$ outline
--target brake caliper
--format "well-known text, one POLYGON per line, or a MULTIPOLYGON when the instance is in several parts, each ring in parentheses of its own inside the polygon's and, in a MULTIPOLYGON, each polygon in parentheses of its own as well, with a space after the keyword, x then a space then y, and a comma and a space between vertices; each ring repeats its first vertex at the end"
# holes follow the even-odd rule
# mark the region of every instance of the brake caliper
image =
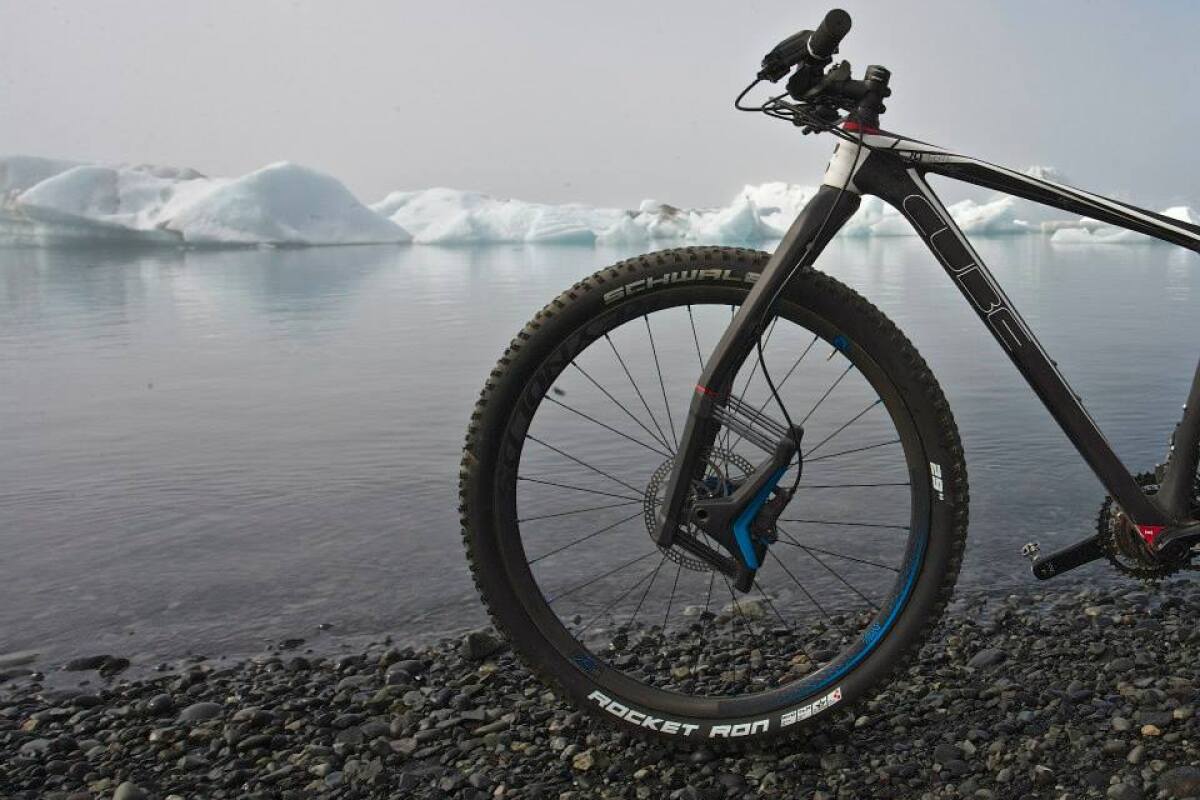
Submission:
POLYGON ((803 433, 801 426, 788 427, 731 395, 724 405, 714 407, 714 418, 735 434, 770 455, 728 496, 696 500, 690 510, 691 521, 732 555, 735 562, 734 587, 746 593, 752 588, 755 574, 762 564, 769 544, 776 540, 776 521, 791 498, 791 492, 777 486, 795 459, 799 460, 799 446, 803 433))

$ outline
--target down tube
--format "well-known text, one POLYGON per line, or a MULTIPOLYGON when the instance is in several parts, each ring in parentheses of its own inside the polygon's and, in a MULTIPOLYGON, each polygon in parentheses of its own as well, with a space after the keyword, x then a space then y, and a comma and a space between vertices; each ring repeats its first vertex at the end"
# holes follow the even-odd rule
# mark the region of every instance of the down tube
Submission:
POLYGON ((916 169, 871 170, 856 181, 864 188, 894 206, 909 220, 1065 433, 1106 488, 1136 523, 1144 525, 1165 525, 1165 515, 1142 491, 1057 368, 942 204, 916 169))

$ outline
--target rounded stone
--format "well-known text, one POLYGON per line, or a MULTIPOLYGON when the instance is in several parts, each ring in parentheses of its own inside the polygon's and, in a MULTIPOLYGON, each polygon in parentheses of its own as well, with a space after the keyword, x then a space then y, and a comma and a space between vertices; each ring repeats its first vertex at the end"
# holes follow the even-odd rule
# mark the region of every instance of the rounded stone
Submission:
POLYGON ((181 722, 202 722, 218 717, 223 712, 223 706, 213 702, 197 702, 183 709, 180 713, 178 719, 181 722))

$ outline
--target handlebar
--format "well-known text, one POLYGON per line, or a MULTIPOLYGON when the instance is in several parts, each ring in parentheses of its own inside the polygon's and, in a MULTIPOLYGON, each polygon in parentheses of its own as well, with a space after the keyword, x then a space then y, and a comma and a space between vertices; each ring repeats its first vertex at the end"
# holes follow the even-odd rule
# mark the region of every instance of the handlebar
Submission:
POLYGON ((808 51, 813 57, 827 62, 837 50, 839 43, 850 31, 852 23, 850 15, 844 10, 835 8, 829 11, 822 22, 808 39, 808 51))
POLYGON ((782 41, 764 57, 759 77, 773 82, 779 80, 793 67, 804 64, 819 68, 829 63, 840 42, 848 34, 852 23, 850 15, 842 9, 832 9, 815 31, 803 30, 782 41))
POLYGON ((850 78, 850 65, 844 61, 825 72, 843 38, 849 33, 852 23, 850 15, 842 9, 830 10, 815 31, 804 30, 782 41, 763 58, 757 80, 779 81, 794 67, 795 71, 787 83, 788 95, 811 108, 822 108, 835 119, 839 108, 850 111, 852 120, 870 127, 878 125, 878 116, 885 110, 882 100, 891 94, 888 84, 891 74, 886 68, 876 65, 869 66, 862 81, 850 78))

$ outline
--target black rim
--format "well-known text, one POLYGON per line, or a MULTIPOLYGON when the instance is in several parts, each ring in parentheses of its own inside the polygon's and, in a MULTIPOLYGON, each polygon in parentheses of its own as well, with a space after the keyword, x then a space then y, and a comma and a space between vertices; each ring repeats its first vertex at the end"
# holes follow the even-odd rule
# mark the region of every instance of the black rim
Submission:
MULTIPOLYGON (((645 528, 654 503, 647 497, 677 446, 678 422, 689 398, 689 386, 744 292, 714 288, 667 291, 623 303, 566 338, 528 384, 509 425, 497 488, 506 559, 527 610, 546 638, 597 682, 629 699, 694 715, 698 704, 737 701, 743 713, 755 713, 817 693, 848 673, 884 638, 911 592, 928 542, 929 508, 924 456, 915 427, 895 388, 857 343, 811 313, 786 302, 764 336, 768 365, 794 418, 806 426, 804 475, 751 594, 740 597, 725 577, 653 545, 645 528), (716 637, 734 660, 729 669, 707 663, 704 644, 716 637)), ((724 431, 708 475, 717 490, 753 466, 753 448, 724 431)), ((771 413, 757 361, 745 364, 734 387, 749 401, 771 413)))

